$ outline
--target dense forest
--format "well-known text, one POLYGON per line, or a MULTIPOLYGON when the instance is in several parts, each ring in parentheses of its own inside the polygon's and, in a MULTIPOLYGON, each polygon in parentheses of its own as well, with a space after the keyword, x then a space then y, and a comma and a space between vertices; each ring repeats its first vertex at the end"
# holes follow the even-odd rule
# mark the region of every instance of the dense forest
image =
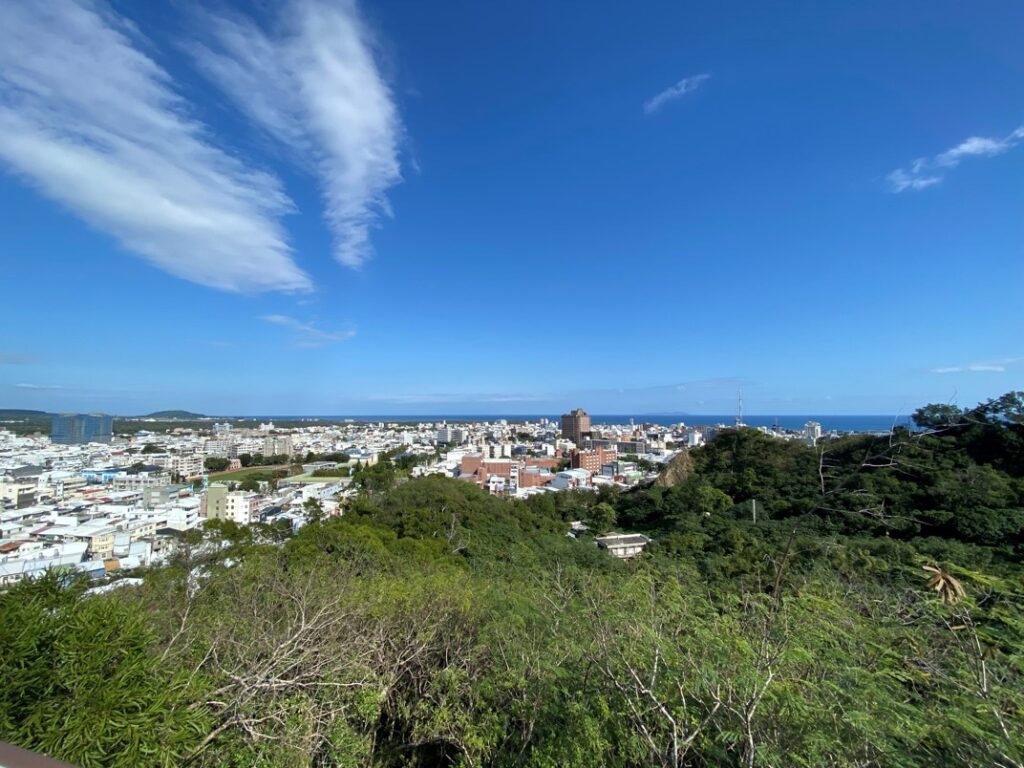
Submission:
POLYGON ((172 564, 143 573, 144 584, 93 597, 58 574, 0 595, 0 738, 87 767, 98 766, 618 766, 1023 766, 1024 744, 1024 393, 1013 393, 969 409, 930 405, 914 413, 917 429, 823 441, 815 448, 745 429, 723 431, 711 444, 683 455, 656 485, 628 492, 546 494, 521 502, 491 498, 471 485, 435 476, 413 480, 382 471, 341 517, 315 521, 299 530, 217 523, 183 537, 172 564), (587 520, 591 530, 646 531, 653 540, 644 556, 625 563, 598 549, 590 536, 568 537, 571 520, 587 520))

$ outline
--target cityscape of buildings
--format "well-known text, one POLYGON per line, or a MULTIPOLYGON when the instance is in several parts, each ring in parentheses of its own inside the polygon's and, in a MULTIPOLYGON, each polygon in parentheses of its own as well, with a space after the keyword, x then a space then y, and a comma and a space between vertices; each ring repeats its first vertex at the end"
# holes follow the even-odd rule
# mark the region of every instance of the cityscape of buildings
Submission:
MULTIPOLYGON (((373 466, 383 457, 409 459, 410 476, 439 475, 473 484, 493 495, 522 499, 536 494, 594 490, 606 485, 625 489, 653 480, 662 466, 684 451, 701 445, 725 425, 594 424, 586 411, 576 409, 556 420, 397 423, 393 422, 311 424, 282 430, 269 421, 250 428, 212 420, 197 427, 191 424, 160 433, 141 428, 133 434, 113 434, 112 417, 102 414, 62 414, 53 416, 51 434, 19 436, 0 429, 0 589, 53 568, 68 567, 99 580, 163 561, 171 554, 184 531, 200 527, 209 519, 243 524, 284 522, 295 530, 307 522, 311 501, 320 515, 343 515, 346 503, 361 491, 352 476, 357 468, 373 466), (261 479, 246 482, 245 465, 261 479), (265 479, 272 469, 281 477, 265 479)), ((764 431, 777 437, 815 443, 822 435, 821 425, 810 421, 801 432, 764 431)), ((607 545, 622 557, 636 553, 636 540, 607 545)))

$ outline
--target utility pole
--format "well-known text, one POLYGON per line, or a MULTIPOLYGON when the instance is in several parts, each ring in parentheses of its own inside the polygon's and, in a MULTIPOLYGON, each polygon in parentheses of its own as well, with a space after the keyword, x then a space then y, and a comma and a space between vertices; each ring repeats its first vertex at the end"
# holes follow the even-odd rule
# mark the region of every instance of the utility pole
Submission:
POLYGON ((757 512, 756 499, 752 499, 752 520, 755 525, 757 522, 757 512))

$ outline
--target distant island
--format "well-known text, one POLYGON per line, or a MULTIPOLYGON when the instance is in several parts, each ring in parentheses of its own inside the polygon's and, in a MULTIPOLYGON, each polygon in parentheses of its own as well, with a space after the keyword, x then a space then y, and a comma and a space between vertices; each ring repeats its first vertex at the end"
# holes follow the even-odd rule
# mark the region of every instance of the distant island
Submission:
POLYGON ((207 418, 205 415, 184 410, 162 410, 134 418, 152 418, 161 419, 184 420, 191 420, 207 418))

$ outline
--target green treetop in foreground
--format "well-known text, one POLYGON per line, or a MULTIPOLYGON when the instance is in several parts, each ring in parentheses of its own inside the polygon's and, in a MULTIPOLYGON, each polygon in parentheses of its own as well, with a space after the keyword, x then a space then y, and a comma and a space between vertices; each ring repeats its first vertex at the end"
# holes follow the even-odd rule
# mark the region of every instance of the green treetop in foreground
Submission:
POLYGON ((343 516, 309 524, 292 537, 286 528, 216 524, 185 536, 172 564, 145 574, 145 585, 91 598, 53 578, 17 587, 0 597, 0 738, 86 766, 815 766, 1021 766, 1024 756, 1024 578, 1021 571, 1024 468, 1021 396, 1017 393, 966 411, 919 410, 921 431, 846 438, 810 448, 745 430, 729 431, 690 455, 691 463, 669 483, 627 493, 559 493, 515 503, 488 496, 469 484, 433 477, 396 483, 396 461, 356 476, 363 491, 343 516), (648 532, 655 540, 642 558, 625 563, 565 534, 572 519, 648 532))

